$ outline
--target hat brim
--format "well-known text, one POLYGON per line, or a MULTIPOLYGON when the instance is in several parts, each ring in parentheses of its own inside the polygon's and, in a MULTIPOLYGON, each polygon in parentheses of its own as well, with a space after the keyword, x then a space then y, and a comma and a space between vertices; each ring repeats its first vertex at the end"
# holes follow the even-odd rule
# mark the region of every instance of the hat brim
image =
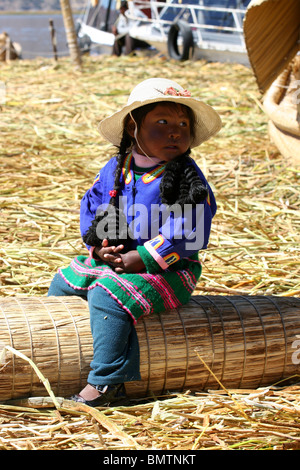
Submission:
POLYGON ((195 135, 191 143, 191 148, 198 147, 202 142, 206 141, 219 132, 222 126, 222 122, 220 117, 216 111, 210 106, 203 102, 195 98, 179 96, 166 96, 159 98, 154 98, 142 101, 136 101, 124 107, 119 111, 101 121, 98 126, 98 130, 103 138, 110 142, 115 146, 119 147, 123 134, 124 120, 127 115, 135 109, 153 103, 158 103, 164 101, 169 101, 188 106, 193 110, 195 117, 195 135))

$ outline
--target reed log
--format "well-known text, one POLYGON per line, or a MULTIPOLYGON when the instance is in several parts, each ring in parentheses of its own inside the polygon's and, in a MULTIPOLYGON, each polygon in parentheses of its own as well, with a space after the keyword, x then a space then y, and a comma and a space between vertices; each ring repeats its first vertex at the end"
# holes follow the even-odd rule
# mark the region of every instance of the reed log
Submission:
MULTIPOLYGON (((196 295, 186 306, 158 315, 150 316, 140 320, 136 326, 140 347, 141 381, 125 384, 129 397, 141 397, 150 394, 161 395, 168 391, 200 391, 219 388, 221 382, 224 387, 253 389, 271 384, 300 374, 300 298, 268 296, 206 296, 196 295)), ((46 396, 48 392, 29 363, 4 346, 13 348, 29 358, 49 382, 56 396, 67 397, 77 392, 85 385, 93 353, 87 302, 78 297, 29 297, 5 297, 0 303, 0 402, 23 397, 46 396)))

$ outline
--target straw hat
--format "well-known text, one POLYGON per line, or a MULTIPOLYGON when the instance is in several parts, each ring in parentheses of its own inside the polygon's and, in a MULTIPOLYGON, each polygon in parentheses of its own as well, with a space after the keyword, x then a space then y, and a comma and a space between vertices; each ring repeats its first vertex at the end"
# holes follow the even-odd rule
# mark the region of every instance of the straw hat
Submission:
POLYGON ((199 145, 217 133, 221 129, 222 123, 219 115, 212 107, 197 99, 192 97, 189 91, 185 90, 177 83, 171 80, 162 78, 151 78, 142 82, 135 87, 129 96, 127 104, 119 111, 101 121, 98 127, 100 133, 103 137, 114 145, 119 146, 122 138, 124 122, 125 117, 133 110, 145 105, 152 103, 158 103, 164 101, 169 101, 183 104, 189 107, 193 110, 195 117, 195 136, 191 144, 191 148, 199 145))

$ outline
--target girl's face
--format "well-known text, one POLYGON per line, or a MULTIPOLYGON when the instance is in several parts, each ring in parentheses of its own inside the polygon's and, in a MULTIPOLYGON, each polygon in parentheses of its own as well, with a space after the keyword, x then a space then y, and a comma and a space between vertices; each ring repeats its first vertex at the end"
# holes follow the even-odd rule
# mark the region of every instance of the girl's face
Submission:
MULTIPOLYGON (((190 146, 191 142, 191 136, 190 121, 187 112, 184 107, 179 105, 173 106, 166 104, 157 104, 154 109, 148 112, 144 118, 137 135, 136 145, 138 153, 152 157, 156 157, 163 161, 169 162, 178 156, 184 154, 190 146)), ((133 138, 134 130, 135 126, 132 119, 128 127, 128 131, 133 138)))

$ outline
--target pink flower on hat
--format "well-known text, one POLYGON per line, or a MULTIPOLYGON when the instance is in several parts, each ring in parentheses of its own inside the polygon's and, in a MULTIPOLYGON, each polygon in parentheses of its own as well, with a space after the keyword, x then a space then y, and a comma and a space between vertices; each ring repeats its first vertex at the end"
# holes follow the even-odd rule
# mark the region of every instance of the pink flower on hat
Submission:
POLYGON ((185 89, 185 90, 180 91, 179 94, 179 95, 187 97, 191 97, 191 92, 185 89))
POLYGON ((109 195, 112 197, 116 197, 117 193, 118 192, 114 189, 109 191, 109 195))
POLYGON ((177 96, 181 96, 190 97, 191 95, 191 93, 187 90, 179 90, 172 87, 170 87, 166 89, 164 93, 166 95, 177 96))

